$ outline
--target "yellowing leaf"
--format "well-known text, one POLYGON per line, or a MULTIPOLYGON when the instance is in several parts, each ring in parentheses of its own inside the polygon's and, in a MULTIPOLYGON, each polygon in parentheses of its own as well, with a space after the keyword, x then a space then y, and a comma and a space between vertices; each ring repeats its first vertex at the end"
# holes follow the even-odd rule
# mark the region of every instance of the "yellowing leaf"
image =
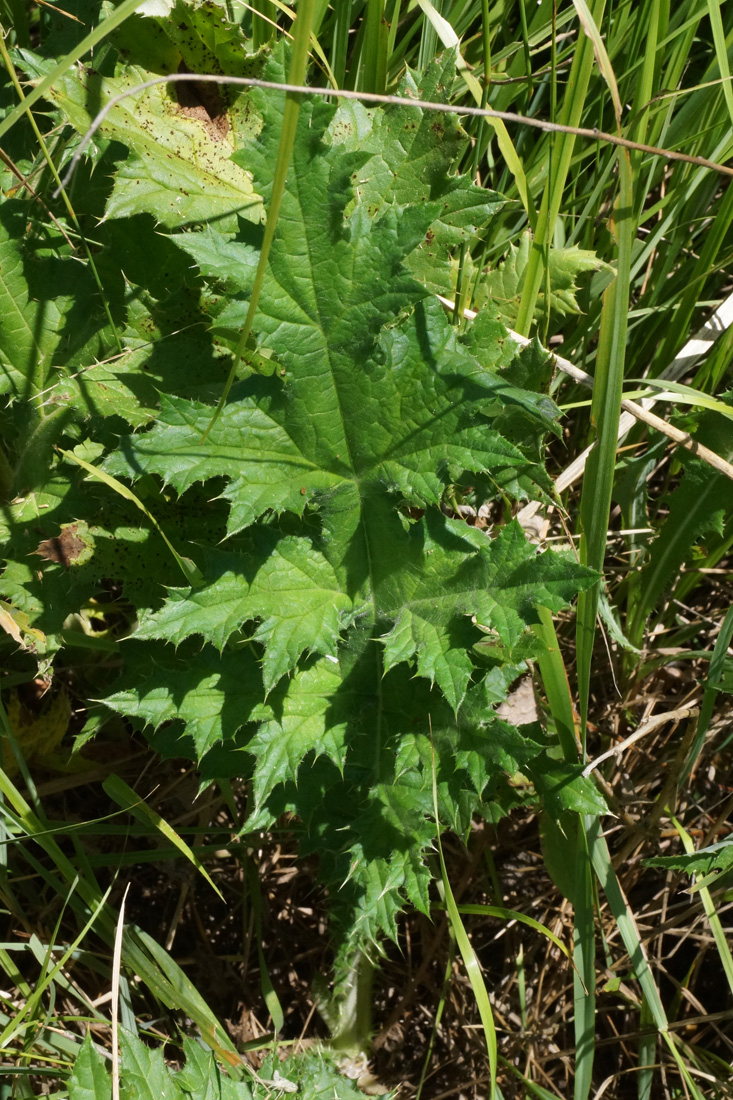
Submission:
MULTIPOLYGON (((235 229, 237 214, 257 223, 264 217, 260 198, 253 188, 251 174, 231 161, 233 150, 254 136, 257 126, 247 106, 246 94, 200 85, 207 92, 195 92, 192 84, 178 85, 182 91, 171 90, 163 83, 130 95, 112 107, 98 130, 102 136, 123 142, 134 154, 121 166, 106 210, 107 217, 121 217, 143 212, 151 213, 165 226, 216 219, 224 227, 235 229)), ((73 70, 51 88, 47 94, 80 133, 85 133, 93 120, 88 106, 93 102, 95 111, 122 93, 158 74, 131 66, 120 77, 102 77, 90 70, 73 70)), ((42 77, 49 66, 23 50, 24 63, 30 72, 42 77)))
POLYGON ((30 626, 28 616, 24 613, 5 601, 0 600, 0 627, 8 634, 24 649, 35 650, 37 646, 41 646, 47 641, 43 632, 30 626))

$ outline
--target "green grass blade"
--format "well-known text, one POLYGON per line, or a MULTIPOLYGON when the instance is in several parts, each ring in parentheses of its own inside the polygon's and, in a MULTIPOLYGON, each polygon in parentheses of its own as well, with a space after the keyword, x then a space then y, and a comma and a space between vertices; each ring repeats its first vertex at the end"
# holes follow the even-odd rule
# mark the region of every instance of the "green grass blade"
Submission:
POLYGON ((442 20, 442 14, 443 4, 442 0, 438 0, 435 5, 429 4, 427 8, 424 4, 419 4, 424 14, 422 25, 418 58, 418 69, 423 72, 436 53, 438 37, 436 26, 438 20, 442 20))
MULTIPOLYGON (((584 1100, 591 1093, 595 1044, 595 950, 594 893, 584 817, 577 815, 574 835, 566 836, 558 829, 554 831, 555 841, 562 849, 568 864, 575 867, 573 889, 574 923, 573 928, 575 1065, 574 1100, 584 1100)), ((539 608, 540 624, 534 627, 534 633, 545 643, 538 663, 558 738, 566 761, 573 762, 578 760, 578 747, 576 725, 568 679, 551 616, 547 609, 539 608)))
POLYGON ((387 39, 389 29, 385 19, 384 0, 367 0, 366 11, 366 22, 362 54, 362 62, 359 68, 358 90, 380 94, 384 94, 386 87, 387 59, 387 39))
POLYGON ((721 679, 729 645, 733 636, 733 606, 727 612, 716 641, 703 694, 697 730, 680 778, 682 784, 689 776, 696 763, 708 732, 718 693, 717 685, 721 679))
POLYGON ((656 376, 674 357, 687 340, 691 323, 703 285, 716 263, 720 249, 723 245, 733 219, 733 188, 727 187, 715 216, 707 227, 698 258, 689 276, 689 285, 684 289, 660 348, 655 357, 651 373, 656 376))
MULTIPOLYGON (((585 473, 580 508, 581 530, 580 558, 583 563, 602 572, 604 561, 613 484, 624 374, 629 303, 633 232, 631 217, 633 190, 630 161, 625 151, 619 150, 620 195, 617 205, 618 261, 617 277, 606 290, 604 297, 593 393, 592 415, 598 431, 597 445, 591 453, 585 473)), ((578 691, 584 751, 596 617, 600 592, 600 582, 579 596, 577 624, 578 691)))
POLYGON ((420 1078, 415 1095, 415 1100, 421 1100, 423 1090, 426 1078, 431 1065, 435 1042, 439 1032, 443 1015, 447 1002, 449 988, 452 975, 455 956, 455 943, 452 937, 439 997, 430 1037, 424 1060, 420 1078))
POLYGON ((490 1079, 489 1098, 493 1100, 497 1097, 497 1037, 490 1000, 479 962, 474 951, 462 920, 451 888, 444 857, 441 840, 435 760, 433 755, 432 780, 433 804, 436 824, 436 837, 446 909, 454 936, 464 962, 476 1002, 483 1028, 489 1061, 490 1079))
MULTIPOLYGON (((167 952, 138 929, 128 927, 123 944, 123 963, 141 978, 151 992, 165 1005, 185 1012, 199 1027, 205 1040, 222 1060, 228 1064, 233 1075, 238 1074, 241 1060, 223 1028, 199 993, 167 952)), ((77 891, 70 896, 70 903, 80 918, 86 921, 91 910, 97 913, 96 931, 110 946, 114 941, 117 915, 109 905, 99 905, 103 895, 96 881, 79 875, 78 871, 5 773, 0 768, 0 791, 23 833, 41 847, 61 877, 46 874, 46 880, 63 897, 69 892, 63 884, 78 882, 77 891)), ((42 866, 27 853, 29 860, 40 874, 42 866)))
MULTIPOLYGON (((20 1029, 27 1016, 32 1018, 46 990, 50 987, 93 926, 106 902, 112 887, 110 887, 100 899, 81 931, 54 966, 47 970, 46 966, 50 959, 50 953, 47 952, 41 977, 35 984, 25 1003, 0 1034, 0 1048, 6 1048, 20 1029)), ((61 918, 60 914, 50 943, 57 942, 61 918)), ((71 883, 71 890, 75 888, 75 883, 71 883)))
MULTIPOLYGON (((544 277, 546 242, 553 239, 555 225, 561 206, 575 146, 575 136, 560 134, 554 140, 552 187, 546 187, 534 230, 534 242, 527 267, 518 315, 514 327, 521 335, 527 336, 533 323, 537 299, 544 277)), ((558 122, 565 125, 578 126, 582 117, 594 60, 592 45, 586 35, 581 35, 574 53, 558 122)), ((590 9, 591 18, 596 25, 601 23, 606 0, 597 0, 590 9)))
POLYGON ((592 1087, 595 1046, 595 953, 594 894, 592 874, 586 833, 587 819, 578 814, 575 852, 570 852, 575 868, 573 905, 574 909, 573 944, 574 971, 573 976, 574 990, 575 1074, 574 1083, 574 1100, 586 1100, 592 1087))
MULTIPOLYGON (((496 917, 508 921, 512 920, 523 924, 547 937, 566 957, 570 958, 570 952, 560 939, 544 925, 525 914, 518 911, 499 906, 469 903, 458 905, 458 913, 468 915, 483 915, 489 917, 496 917)), ((443 908, 442 906, 434 907, 439 910, 443 908)))
POLYGON ((0 4, 0 18, 6 21, 15 37, 15 44, 22 47, 30 47, 31 43, 30 20, 30 7, 21 0, 3 0, 0 4))
POLYGON ((225 900, 219 889, 214 883, 205 868, 186 843, 161 816, 151 809, 139 795, 120 778, 114 774, 107 777, 103 783, 103 788, 110 798, 144 824, 151 825, 191 863, 221 899, 225 900))
MULTIPOLYGON (((733 407, 690 386, 677 382, 661 379, 639 379, 629 378, 629 382, 648 386, 649 391, 657 391, 656 400, 674 401, 677 397, 681 403, 696 407, 708 409, 717 413, 733 421, 733 407)), ((638 396, 648 396, 649 394, 642 391, 638 396)))
MULTIPOLYGON (((648 140, 651 119, 649 107, 660 87, 658 80, 663 53, 659 43, 669 23, 669 0, 646 0, 634 27, 633 55, 642 57, 641 72, 635 81, 631 110, 632 126, 629 130, 629 136, 642 143, 648 140)), ((634 221, 638 222, 656 176, 654 166, 650 166, 646 186, 640 184, 635 189, 634 221)), ((631 158, 632 168, 635 178, 639 178, 643 155, 632 151, 631 158)), ((654 129, 654 136, 658 137, 658 130, 654 129)))
POLYGON ((543 644, 538 664, 548 702, 565 760, 572 763, 577 762, 579 747, 574 710, 568 678, 550 611, 546 608, 539 607, 538 612, 540 622, 532 627, 533 631, 543 644))
POLYGON ((269 0, 252 0, 252 44, 255 51, 270 41, 274 34, 273 16, 277 17, 276 12, 272 10, 269 0))
MULTIPOLYGON (((234 352, 232 364, 220 400, 204 435, 206 437, 223 409, 236 376, 236 371, 245 351, 258 305, 270 252, 275 233, 293 147, 300 108, 300 96, 292 93, 287 93, 284 108, 281 133, 270 202, 268 207, 265 231, 245 322, 234 352)), ((316 0, 300 0, 293 36, 293 47, 288 78, 289 83, 301 86, 304 82, 316 7, 316 0)))
POLYGON ((198 568, 192 560, 180 555, 165 534, 154 515, 150 512, 132 490, 117 479, 72 453, 59 448, 59 453, 70 462, 75 463, 84 469, 95 479, 105 484, 120 496, 134 504, 138 509, 144 513, 164 541, 189 584, 193 587, 199 587, 203 582, 203 576, 198 568))
POLYGON ((249 853, 245 851, 242 856, 242 864, 247 891, 247 896, 254 919, 254 934, 257 940, 257 948, 260 971, 260 984, 265 1004, 272 1020, 274 1030, 276 1034, 283 1030, 285 1019, 284 1013, 271 979, 263 948, 262 906, 261 887, 256 865, 249 853))
POLYGON ((716 57, 723 82, 722 87, 726 105, 731 122, 733 122, 733 87, 731 83, 731 76, 728 55, 728 48, 721 15, 719 0, 707 0, 707 7, 714 41, 716 57))
POLYGON ((677 1065, 681 1075, 693 1100, 707 1100, 698 1088, 679 1052, 677 1048, 677 1041, 674 1035, 666 1031, 664 1031, 663 1036, 677 1065))
MULTIPOLYGON (((712 526, 714 516, 721 508, 722 489, 721 482, 726 489, 728 484, 723 476, 711 472, 698 480, 685 495, 684 500, 688 507, 675 510, 674 522, 667 522, 662 525, 653 546, 653 553, 642 572, 640 589, 627 630, 628 636, 633 645, 641 645, 647 620, 667 586, 672 583, 700 532, 712 526)), ((676 492, 684 491, 686 486, 684 482, 676 492)))
POLYGON ((649 1008, 646 996, 642 995, 642 999, 639 1024, 641 1029, 638 1044, 639 1073, 638 1078, 638 1100, 651 1100, 655 1065, 656 1061, 657 1035, 655 1030, 651 1031, 645 1030, 653 1026, 653 1016, 649 1008))
POLYGON ((537 1084, 521 1073, 521 1071, 511 1062, 499 1055, 499 1063, 507 1068, 519 1082, 520 1081, 526 1090, 525 1096, 535 1097, 539 1100, 565 1100, 564 1094, 550 1091, 537 1084))
POLYGON ((665 1012, 649 966, 634 918, 619 884, 605 839, 602 834, 599 819, 592 819, 587 831, 590 856, 596 875, 608 901, 622 939, 630 958, 637 979, 645 996, 655 1024, 661 1032, 666 1032, 668 1024, 665 1012))
MULTIPOLYGON (((727 980, 730 992, 733 993, 733 957, 728 943, 727 936, 709 889, 706 885, 700 884, 698 890, 705 914, 717 948, 723 972, 727 980)), ((695 854, 695 847, 692 839, 682 825, 674 816, 670 814, 670 819, 680 838, 686 853, 690 855, 695 854)))
POLYGON ((332 31, 332 45, 330 53, 332 71, 337 87, 344 87, 346 78, 346 68, 351 22, 351 0, 341 0, 340 4, 335 4, 332 31))
POLYGON ((572 0, 577 12, 584 31, 592 43, 597 63, 611 95, 617 125, 620 129, 621 121, 621 102, 614 72, 603 39, 593 16, 585 0, 572 0))
MULTIPOLYGON (((33 104, 37 102, 54 83, 61 76, 79 59, 101 42, 140 6, 141 0, 123 0, 122 4, 109 16, 105 19, 71 51, 64 56, 51 73, 42 79, 25 98, 22 103, 15 107, 0 123, 0 138, 2 138, 33 104)), ((5 30, 0 25, 0 34, 5 35, 5 30)))

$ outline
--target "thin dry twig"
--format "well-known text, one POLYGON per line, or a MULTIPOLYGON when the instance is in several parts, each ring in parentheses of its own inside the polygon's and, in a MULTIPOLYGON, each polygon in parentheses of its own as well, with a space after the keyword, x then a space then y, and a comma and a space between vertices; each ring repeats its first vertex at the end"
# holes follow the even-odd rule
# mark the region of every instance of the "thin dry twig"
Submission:
MULTIPOLYGON (((676 381, 689 371, 711 348, 715 342, 733 323, 733 293, 721 303, 698 331, 685 345, 670 364, 660 373, 659 380, 676 381)), ((622 439, 628 432, 636 419, 644 419, 638 416, 638 408, 648 410, 658 399, 657 395, 642 399, 640 403, 626 402, 622 403, 623 412, 619 421, 618 438, 622 439)), ((556 489, 560 494, 582 476, 589 455, 594 444, 590 445, 561 474, 556 482, 556 489)), ((654 421, 646 419, 646 423, 658 430, 657 417, 654 421)), ((710 459, 698 450, 698 456, 709 462, 710 459)), ((720 469, 727 476, 731 476, 727 469, 720 469)), ((719 468, 715 463, 710 464, 719 468)))
MULTIPOLYGON (((621 406, 629 420, 622 418, 624 435, 635 420, 641 421, 683 447, 733 481, 733 466, 715 452, 706 447, 690 435, 676 428, 644 407, 645 403, 653 403, 654 398, 650 398, 641 403, 623 399, 621 406)), ((582 475, 592 445, 555 480, 555 488, 559 495, 582 475)), ((551 352, 554 365, 580 384, 592 389, 594 385, 593 377, 567 360, 551 352)), ((709 323, 690 341, 669 368, 684 359, 685 367, 704 353, 701 349, 692 361, 688 349, 695 343, 702 345, 703 341, 702 333, 709 329, 709 323)), ((509 334, 513 340, 523 346, 529 345, 531 340, 508 329, 509 334)), ((733 321, 733 294, 723 305, 730 305, 728 325, 733 321)), ((463 317, 472 321, 477 315, 475 310, 463 309, 463 317)), ((452 311, 455 307, 451 300, 439 295, 440 302, 452 311)), ((660 376, 670 379, 670 374, 660 376)), ((619 436, 623 433, 620 425, 619 436)), ((724 310, 722 305, 718 312, 724 310)))
POLYGON ((684 718, 693 717, 699 713, 699 707, 688 705, 668 712, 653 715, 628 737, 591 761, 583 770, 582 775, 587 777, 602 763, 606 760, 623 753, 625 749, 666 723, 679 721, 684 718))
POLYGON ((320 88, 241 77, 213 74, 177 73, 153 78, 133 86, 109 100, 97 114, 86 132, 54 197, 67 186, 80 159, 96 131, 112 109, 126 98, 160 84, 186 82, 211 83, 261 88, 289 94, 339 98, 383 105, 417 107, 424 110, 470 117, 492 118, 525 126, 547 132, 564 133, 614 145, 670 160, 693 164, 733 178, 733 168, 699 157, 634 141, 593 128, 574 127, 504 111, 487 108, 440 103, 413 98, 342 89, 320 88))
MULTIPOLYGON (((34 188, 29 178, 24 175, 4 150, 0 147, 0 158, 9 170, 18 180, 20 185, 26 189, 32 198, 42 206, 46 215, 48 216, 64 238, 71 249, 75 250, 75 245, 64 226, 49 209, 43 198, 34 188)), ((10 193, 5 192, 7 198, 10 193)))

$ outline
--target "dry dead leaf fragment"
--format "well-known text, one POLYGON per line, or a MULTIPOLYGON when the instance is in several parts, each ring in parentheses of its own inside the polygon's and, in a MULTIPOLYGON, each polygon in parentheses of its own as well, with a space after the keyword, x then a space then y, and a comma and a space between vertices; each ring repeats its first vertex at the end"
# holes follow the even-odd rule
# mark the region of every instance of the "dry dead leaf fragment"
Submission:
POLYGON ((16 608, 6 601, 0 600, 0 627, 23 649, 35 652, 38 646, 43 646, 47 640, 43 632, 30 626, 28 615, 16 608))
POLYGON ((94 551, 94 539, 87 525, 81 521, 62 525, 59 535, 41 541, 33 553, 45 559, 62 565, 66 568, 83 564, 90 559, 94 551))

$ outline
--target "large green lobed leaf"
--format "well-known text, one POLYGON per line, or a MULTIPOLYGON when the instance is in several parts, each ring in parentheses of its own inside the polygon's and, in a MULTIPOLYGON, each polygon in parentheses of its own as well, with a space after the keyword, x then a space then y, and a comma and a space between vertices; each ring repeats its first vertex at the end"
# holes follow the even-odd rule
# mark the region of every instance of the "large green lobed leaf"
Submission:
MULTIPOLYGON (((197 557, 206 581, 198 590, 171 589, 162 607, 142 615, 137 638, 186 646, 175 691, 155 672, 143 686, 128 677, 107 704, 157 728, 175 718, 203 760, 221 735, 241 768, 243 750, 254 758, 255 827, 267 826, 285 808, 298 813, 326 875, 333 875, 353 943, 391 932, 403 897, 425 907, 429 877, 422 854, 433 836, 429 735, 435 738, 441 810, 454 828, 467 829, 473 812, 489 812, 501 777, 518 758, 527 764, 544 746, 517 733, 511 755, 490 748, 506 738, 490 704, 497 698, 487 684, 503 666, 505 686, 519 673, 538 604, 559 610, 593 577, 564 555, 538 553, 515 521, 486 532, 469 526, 446 506, 456 485, 473 485, 476 498, 504 501, 549 489, 537 442, 554 424, 555 408, 545 396, 512 383, 537 371, 537 349, 521 352, 488 314, 462 334, 408 268, 427 240, 443 239, 445 256, 453 234, 488 221, 501 200, 447 171, 462 135, 454 118, 428 119, 416 108, 369 111, 304 101, 279 221, 255 323, 258 355, 211 430, 212 405, 165 396, 153 430, 127 437, 105 467, 117 476, 156 475, 180 494, 214 477, 224 479, 229 512, 227 548, 202 548, 197 557), (221 722, 215 721, 216 661, 221 663, 221 722), (473 647, 489 633, 501 661, 473 647), (238 671, 240 706, 226 706, 238 671), (198 653, 186 640, 197 635, 205 641, 198 653)), ((233 329, 245 310, 253 272, 253 235, 210 224, 206 230, 175 237, 209 280, 224 278, 231 301, 216 323, 233 329)), ((261 134, 234 155, 267 199, 280 131, 282 98, 254 91, 251 101, 264 122, 261 134)), ((452 71, 449 63, 426 78, 420 94, 433 99, 452 71)))
MULTIPOLYGON (((194 590, 179 587, 172 556, 155 531, 141 531, 110 488, 59 468, 50 433, 45 466, 14 473, 29 494, 7 510, 7 537, 17 559, 5 572, 0 591, 46 635, 47 660, 75 628, 75 612, 90 596, 121 599, 137 616, 134 636, 115 645, 124 669, 103 703, 143 727, 157 749, 196 758, 203 780, 246 775, 253 784, 249 829, 267 828, 282 812, 298 815, 304 852, 317 852, 345 955, 395 928, 404 900, 427 910, 430 874, 425 855, 434 837, 432 771, 435 767, 441 824, 464 833, 476 812, 495 822, 531 788, 508 783, 515 771, 541 777, 547 744, 540 728, 513 730, 494 710, 536 651, 537 606, 560 609, 594 578, 567 556, 538 552, 511 515, 512 504, 552 491, 542 464, 543 438, 556 428, 557 408, 542 391, 551 368, 538 345, 521 351, 488 309, 466 328, 453 326, 432 293, 450 282, 451 253, 495 216, 503 199, 450 172, 466 139, 454 116, 423 115, 418 107, 376 109, 304 100, 287 183, 249 348, 225 409, 211 424, 228 354, 246 313, 261 241, 260 214, 272 187, 285 99, 261 89, 228 97, 227 130, 219 133, 160 87, 122 102, 109 114, 101 137, 114 140, 98 183, 102 274, 121 322, 122 355, 82 356, 83 373, 63 375, 63 396, 76 418, 58 428, 94 462, 105 446, 107 473, 137 481, 136 491, 176 549, 195 560, 205 580, 194 590), (484 530, 464 522, 461 501, 488 506, 495 525, 484 530), (65 537, 75 549, 69 561, 52 548, 65 537)), ((151 72, 180 68, 252 71, 263 62, 237 54, 237 35, 214 4, 185 9, 140 43, 122 38, 101 71, 60 83, 53 99, 75 129, 82 132, 99 102, 151 72)), ((455 75, 450 56, 418 83, 408 74, 402 92, 439 99, 455 75)), ((543 797, 588 802, 575 777, 559 766, 543 797)), ((37 349, 21 333, 7 375, 17 390, 37 349)), ((14 289, 29 333, 35 318, 33 298, 14 289)), ((282 81, 285 69, 277 52, 264 75, 282 81)), ((46 62, 25 54, 26 70, 42 74, 46 62)), ((57 319, 74 305, 58 297, 57 319)))

